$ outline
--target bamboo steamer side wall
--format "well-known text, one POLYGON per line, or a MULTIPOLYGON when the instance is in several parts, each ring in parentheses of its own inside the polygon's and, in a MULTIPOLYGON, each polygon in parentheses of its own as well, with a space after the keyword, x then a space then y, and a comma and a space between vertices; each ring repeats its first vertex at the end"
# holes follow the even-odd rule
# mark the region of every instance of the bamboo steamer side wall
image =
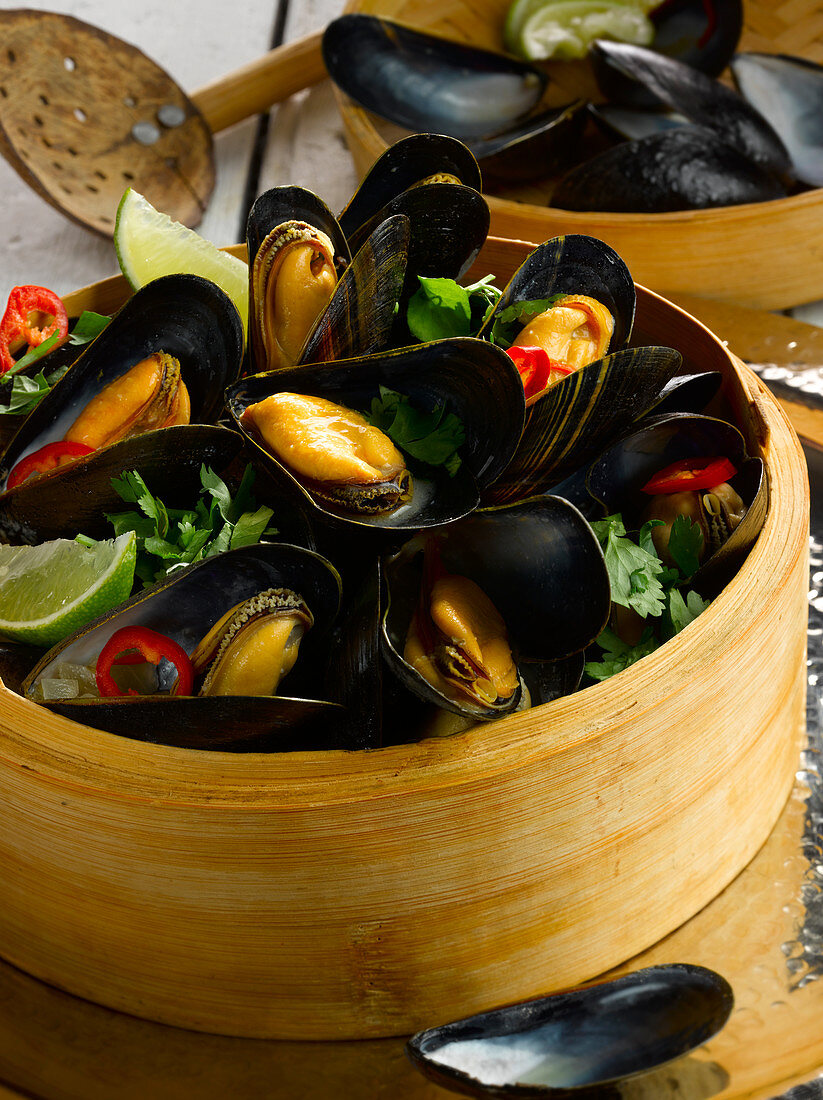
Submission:
MULTIPOLYGON (((783 309, 823 297, 823 253, 809 228, 823 223, 823 189, 816 189, 771 202, 703 210, 648 215, 566 211, 551 207, 548 187, 538 184, 488 194, 492 235, 536 243, 564 233, 586 233, 606 241, 624 258, 637 281, 664 294, 690 293, 765 309, 783 309)), ((502 50, 504 20, 510 0, 453 0, 435 5, 419 0, 348 0, 345 10, 378 14, 491 50, 502 50)), ((823 25, 816 0, 802 0, 798 3, 744 0, 744 29, 739 49, 794 54, 823 62, 823 25)), ((361 177, 390 143, 383 125, 336 90, 348 144, 361 177)), ((581 63, 548 63, 549 73, 568 85, 574 95, 589 95, 592 82, 581 63)), ((396 138, 403 131, 391 128, 396 138)))
POLYGON ((686 343, 697 362, 725 371, 728 392, 769 464, 773 494, 765 529, 740 573, 708 610, 672 642, 621 676, 564 700, 448 738, 364 753, 216 754, 140 744, 68 722, 0 688, 0 953, 23 970, 94 1001, 171 1024, 230 1034, 291 1038, 354 1038, 398 1034, 590 978, 650 945, 699 910, 727 884, 764 842, 792 786, 804 713, 808 491, 800 448, 780 408, 706 330, 676 308, 640 290, 637 329, 660 342, 686 343))

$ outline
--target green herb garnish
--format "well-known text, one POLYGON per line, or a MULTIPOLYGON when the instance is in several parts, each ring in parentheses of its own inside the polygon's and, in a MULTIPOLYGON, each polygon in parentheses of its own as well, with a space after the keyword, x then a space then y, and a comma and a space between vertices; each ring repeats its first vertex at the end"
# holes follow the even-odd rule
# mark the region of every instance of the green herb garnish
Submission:
POLYGON ((467 287, 462 287, 456 281, 446 278, 430 278, 418 276, 420 286, 407 305, 407 325, 414 336, 423 342, 451 337, 476 335, 502 293, 490 284, 495 276, 489 275, 467 287))
POLYGON ((664 604, 664 590, 659 579, 664 567, 659 558, 627 537, 622 518, 619 514, 610 516, 601 521, 595 521, 592 526, 601 543, 611 584, 611 597, 613 603, 632 608, 643 617, 661 615, 664 604))
POLYGON ((652 628, 648 626, 644 631, 639 643, 632 647, 621 640, 614 632, 607 628, 597 637, 596 642, 603 651, 602 660, 587 662, 584 667, 585 672, 594 680, 604 680, 624 670, 658 648, 660 644, 654 636, 652 628))
POLYGON ((92 311, 82 311, 68 339, 68 344, 79 346, 91 342, 108 324, 111 318, 92 311))
POLYGON ((516 302, 500 311, 492 326, 490 337, 492 342, 506 349, 510 347, 522 328, 534 317, 552 308, 566 295, 561 293, 545 299, 516 302))
POLYGON ((465 430, 461 421, 455 414, 446 412, 445 405, 439 405, 430 412, 413 405, 408 397, 381 385, 379 398, 373 398, 370 410, 363 414, 369 423, 383 431, 405 453, 411 457, 432 466, 443 466, 450 475, 455 476, 462 462, 457 452, 465 440, 465 430))
POLYGON ((247 464, 236 495, 232 496, 224 481, 204 464, 200 471, 201 488, 200 497, 192 509, 168 509, 160 498, 152 495, 138 471, 124 471, 121 477, 112 479, 112 485, 124 501, 138 505, 139 509, 106 515, 117 536, 132 530, 137 534, 137 559, 136 574, 145 586, 153 584, 173 571, 230 549, 256 544, 265 535, 277 535, 277 529, 268 525, 274 511, 266 506, 257 507, 253 494, 254 470, 247 464))

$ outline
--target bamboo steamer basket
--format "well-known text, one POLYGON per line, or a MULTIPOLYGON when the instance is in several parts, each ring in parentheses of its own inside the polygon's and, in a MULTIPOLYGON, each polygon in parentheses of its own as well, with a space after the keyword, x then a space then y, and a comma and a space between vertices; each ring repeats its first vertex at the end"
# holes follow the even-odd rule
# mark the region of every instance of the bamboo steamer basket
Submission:
MULTIPOLYGON (((823 188, 768 202, 713 209, 647 215, 565 211, 547 205, 550 188, 538 184, 496 189, 488 195, 492 235, 538 243, 555 235, 585 233, 606 241, 623 257, 637 281, 663 294, 690 293, 765 309, 783 309, 823 298, 823 249, 818 245, 819 229, 823 228, 823 188)), ((451 0, 436 5, 415 0, 348 0, 344 11, 382 15, 430 31, 488 49, 503 50, 503 23, 511 0, 451 0)), ((744 0, 744 29, 739 49, 798 55, 823 64, 823 29, 817 0, 775 4, 772 0, 744 0)), ((360 176, 402 131, 379 120, 335 88, 349 147, 360 176)), ((562 68, 556 63, 548 69, 560 76, 562 68)), ((580 80, 579 70, 571 79, 580 80)))
MULTIPOLYGON (((756 377, 695 319, 649 291, 638 288, 637 341, 671 344, 683 350, 688 366, 723 371, 726 396, 753 452, 763 455, 770 473, 771 503, 764 529, 739 574, 693 625, 637 666, 580 694, 449 737, 362 753, 223 754, 140 743, 70 722, 0 687, 0 955, 30 974, 82 997, 138 1016, 191 1029, 250 1037, 333 1039, 396 1035, 589 979, 650 946, 692 916, 729 883, 766 840, 792 787, 804 714, 807 569, 808 485, 802 451, 785 415, 756 377)), ((473 269, 507 280, 530 246, 491 239, 473 269)), ((119 276, 70 295, 68 309, 113 309, 128 293, 119 276)))

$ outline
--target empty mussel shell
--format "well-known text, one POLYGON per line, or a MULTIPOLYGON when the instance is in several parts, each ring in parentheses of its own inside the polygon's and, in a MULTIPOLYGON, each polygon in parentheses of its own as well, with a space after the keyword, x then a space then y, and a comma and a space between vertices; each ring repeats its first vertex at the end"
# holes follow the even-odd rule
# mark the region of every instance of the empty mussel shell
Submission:
POLYGON ((166 694, 80 699, 41 704, 76 721, 134 739, 188 748, 209 748, 224 751, 266 751, 341 747, 339 722, 344 708, 316 696, 323 651, 317 643, 329 630, 338 611, 341 595, 339 575, 329 562, 313 552, 281 542, 247 547, 220 554, 172 575, 169 579, 145 590, 57 645, 43 657, 22 684, 26 694, 61 663, 94 666, 106 640, 120 627, 136 625, 153 629, 177 642, 189 655, 229 609, 262 590, 284 588, 301 594, 315 620, 301 647, 296 665, 285 682, 282 696, 229 696, 179 697, 166 694), (305 697, 300 697, 300 689, 309 685, 305 697))
POLYGON ((698 373, 679 375, 671 379, 663 388, 649 415, 659 416, 673 412, 692 413, 698 414, 704 412, 720 393, 723 381, 722 373, 718 371, 707 371, 698 373))
POLYGON ((481 191, 481 175, 476 159, 462 141, 444 134, 416 133, 396 141, 377 158, 348 203, 338 216, 338 221, 347 239, 351 239, 393 199, 412 186, 428 182, 455 182, 463 184, 477 191, 481 191))
POLYGON ((724 141, 755 163, 777 175, 784 175, 790 167, 790 158, 779 136, 760 113, 731 89, 688 65, 645 48, 622 43, 599 40, 593 47, 593 52, 602 63, 639 82, 670 108, 684 115, 694 124, 712 130, 724 141))
POLYGON ((334 524, 394 533, 453 522, 477 506, 480 489, 501 473, 512 456, 523 425, 524 399, 521 380, 509 357, 494 345, 471 338, 453 338, 359 358, 305 366, 246 377, 227 390, 227 408, 250 444, 253 461, 262 463, 284 485, 310 504, 316 518, 334 524), (440 466, 415 466, 411 497, 392 511, 369 514, 336 504, 305 483, 258 443, 240 421, 246 408, 276 393, 294 393, 324 398, 349 409, 368 412, 382 385, 409 398, 415 405, 430 412, 440 405, 460 418, 467 437, 459 452, 463 462, 453 478, 440 466))
POLYGON ((787 188, 772 172, 752 161, 707 128, 689 125, 659 131, 616 146, 571 169, 559 182, 553 193, 552 204, 564 210, 634 213, 655 213, 708 208, 765 201, 785 197, 787 188))
POLYGON ((703 1044, 724 1026, 733 1008, 733 993, 727 981, 713 970, 689 964, 672 964, 650 967, 606 982, 493 1010, 417 1033, 407 1042, 407 1055, 421 1072, 447 1089, 475 1097, 528 1098, 617 1096, 608 1086, 681 1057, 703 1044))
POLYGON ((820 109, 823 93, 823 67, 804 58, 754 53, 740 53, 733 58, 730 67, 736 85, 740 93, 778 132, 790 155, 794 177, 813 187, 823 186, 823 113, 820 109))
POLYGON ((539 70, 509 57, 462 44, 381 18, 363 14, 348 14, 331 21, 323 35, 323 58, 328 73, 340 89, 363 106, 410 130, 449 134, 464 140, 492 136, 529 113, 540 100, 548 78, 539 70))
POLYGON ((511 127, 504 133, 471 142, 471 151, 482 164, 484 178, 508 182, 523 182, 540 177, 551 177, 560 174, 577 158, 579 144, 584 132, 588 118, 586 100, 576 99, 560 106, 552 107, 528 117, 525 121, 511 127))
MULTIPOLYGON (((444 571, 470 580, 477 584, 503 618, 516 660, 561 662, 584 649, 604 628, 610 609, 610 584, 597 538, 578 510, 566 501, 546 495, 508 507, 484 509, 433 534, 444 571)), ((383 616, 383 654, 389 666, 406 687, 425 700, 451 711, 481 720, 497 717, 516 708, 518 698, 505 707, 485 707, 473 702, 459 702, 441 693, 403 658, 409 628, 417 606, 423 575, 423 541, 415 538, 385 563, 386 606, 383 616)), ((566 685, 572 691, 580 676, 571 665, 555 676, 555 695, 566 685)), ((540 691, 549 690, 549 676, 546 670, 535 681, 540 691)))

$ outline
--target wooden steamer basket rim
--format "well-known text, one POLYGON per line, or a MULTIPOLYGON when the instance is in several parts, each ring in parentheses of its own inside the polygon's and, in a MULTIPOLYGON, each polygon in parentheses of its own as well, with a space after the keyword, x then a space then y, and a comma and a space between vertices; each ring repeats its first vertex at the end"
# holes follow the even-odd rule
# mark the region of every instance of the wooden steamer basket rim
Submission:
MULTIPOLYGON (((753 449, 761 442, 773 489, 764 531, 738 574, 698 621, 634 668, 575 696, 448 738, 355 753, 228 754, 144 744, 72 723, 0 687, 0 791, 5 819, 0 839, 0 954, 25 971, 88 999, 163 1023, 226 1034, 275 1038, 363 1038, 398 1034, 589 979, 653 944, 704 906, 736 875, 765 841, 792 787, 804 713, 808 484, 800 445, 781 409, 753 375, 703 326, 656 295, 638 287, 638 324, 676 329, 726 373, 728 395, 753 449)), ((126 282, 116 277, 68 298, 69 307, 96 308, 123 295, 126 282)), ((520 264, 523 242, 490 241, 474 270, 520 264)))
MULTIPOLYGON (((768 310, 784 309, 823 298, 823 252, 813 246, 815 226, 823 225, 823 187, 780 199, 708 209, 647 214, 573 211, 485 194, 491 213, 491 233, 497 237, 539 242, 559 234, 584 233, 604 240, 621 255, 636 281, 665 295, 688 293, 768 310)), ((343 11, 380 15, 489 49, 502 50, 502 22, 510 0, 457 0, 444 9, 410 0, 348 0, 343 11)), ((804 20, 805 10, 796 10, 782 40, 780 24, 785 17, 768 1, 744 0, 744 29, 739 49, 790 53, 823 62, 823 37, 819 32, 816 8, 804 20)), ((352 156, 361 177, 388 146, 372 115, 335 87, 335 94, 352 156)))

